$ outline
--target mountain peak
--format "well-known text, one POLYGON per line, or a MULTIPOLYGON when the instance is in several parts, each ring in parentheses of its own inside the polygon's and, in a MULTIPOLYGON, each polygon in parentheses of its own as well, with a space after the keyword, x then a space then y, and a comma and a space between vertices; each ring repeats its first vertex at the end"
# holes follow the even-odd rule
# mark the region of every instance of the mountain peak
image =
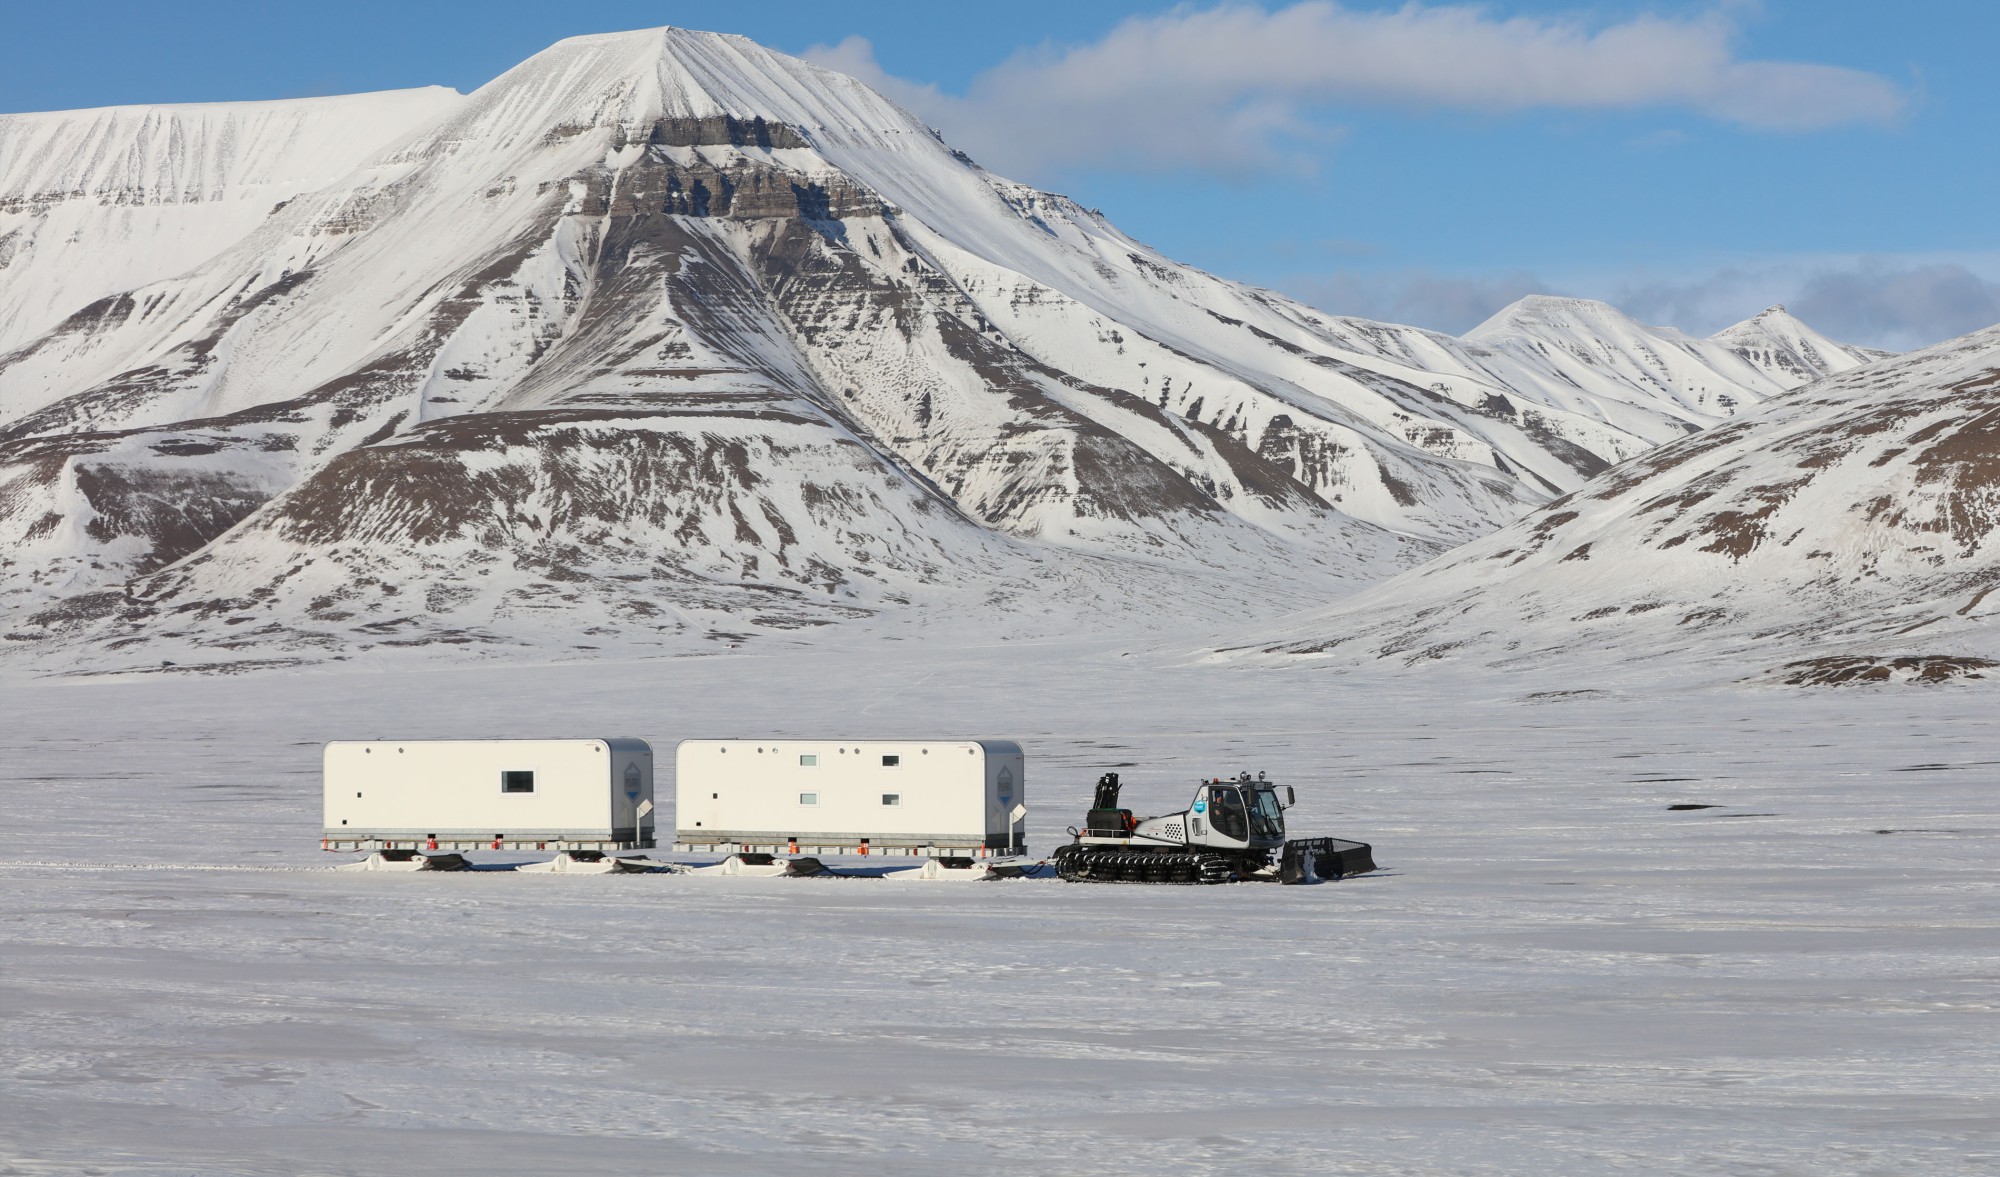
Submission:
POLYGON ((1778 333, 1790 334, 1802 332, 1816 334, 1808 325, 1791 313, 1783 303, 1772 305, 1750 317, 1717 332, 1709 338, 1725 342, 1742 337, 1778 333))
POLYGON ((1700 429, 1791 387, 1718 342, 1692 337, 1674 328, 1645 325, 1613 306, 1596 300, 1533 294, 1516 301, 1461 338, 1466 343, 1524 365, 1552 362, 1574 368, 1576 387, 1635 404, 1672 404, 1685 424, 1700 429), (1643 390, 1635 401, 1632 390, 1643 390))
POLYGON ((1713 335, 1709 341, 1722 345, 1791 388, 1886 357, 1891 353, 1841 343, 1825 336, 1789 312, 1783 304, 1776 304, 1713 335))
POLYGON ((534 55, 478 90, 472 97, 497 106, 510 124, 526 120, 558 128, 621 127, 629 131, 664 119, 761 118, 838 138, 879 138, 929 132, 921 122, 857 80, 767 48, 739 35, 666 27, 567 38, 534 55))
POLYGON ((1789 311, 1784 303, 1775 303, 1731 328, 1727 328, 1724 332, 1740 327, 1760 326, 1767 330, 1799 329, 1812 330, 1789 311))
MULTIPOLYGON (((1488 347, 1386 325, 1336 319, 1174 262, 1065 199, 982 171, 866 84, 729 35, 663 28, 568 39, 394 134, 361 136, 335 175, 241 198, 243 217, 182 265, 86 293, 61 283, 110 259, 149 258, 217 203, 107 202, 48 183, 47 215, 0 206, 0 237, 17 243, 0 296, 54 311, 0 353, 0 625, 12 642, 116 642, 116 660, 158 649, 237 649, 257 601, 256 652, 527 642, 690 650, 903 608, 953 610, 1004 597, 1008 616, 1040 616, 1042 595, 1087 586, 1094 621, 1060 604, 1077 626, 1122 629, 1304 606, 1501 525, 1607 466, 1781 391, 1722 345, 1640 326, 1603 303, 1538 295, 1511 308, 1514 333, 1488 347), (1269 568, 1284 595, 1227 593, 1246 564, 1269 568), (168 628, 194 601, 213 619, 199 633, 168 628)), ((76 121, 59 137, 71 158, 112 158, 153 136, 76 121)), ((194 194, 237 190, 255 162, 228 155, 194 194)), ((327 130, 304 125, 274 145, 325 163, 327 130)))
POLYGON ((1503 308, 1463 336, 1467 341, 1484 342, 1540 328, 1565 328, 1585 325, 1594 328, 1606 325, 1639 330, 1646 329, 1614 306, 1597 300, 1544 294, 1532 294, 1523 297, 1503 308))

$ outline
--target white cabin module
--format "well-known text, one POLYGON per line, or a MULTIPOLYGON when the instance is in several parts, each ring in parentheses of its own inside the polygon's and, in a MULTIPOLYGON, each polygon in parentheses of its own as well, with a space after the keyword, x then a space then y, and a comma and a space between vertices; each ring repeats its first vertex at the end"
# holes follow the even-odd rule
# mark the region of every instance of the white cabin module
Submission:
POLYGON ((676 847, 692 849, 744 848, 780 851, 938 854, 1024 850, 1025 787, 1024 755, 1012 741, 683 740, 676 755, 676 847))
POLYGON ((327 743, 323 757, 324 818, 323 849, 529 847, 642 847, 652 845, 653 756, 649 743, 635 739, 564 739, 560 740, 421 740, 327 743))

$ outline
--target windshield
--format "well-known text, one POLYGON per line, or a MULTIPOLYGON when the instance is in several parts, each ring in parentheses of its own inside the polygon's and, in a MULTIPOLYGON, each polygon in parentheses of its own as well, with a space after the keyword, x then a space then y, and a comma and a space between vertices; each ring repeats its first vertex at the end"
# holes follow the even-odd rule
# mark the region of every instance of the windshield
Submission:
POLYGON ((1250 824, 1253 836, 1260 838, 1283 838, 1285 830, 1282 810, 1277 801, 1274 789, 1267 786, 1249 790, 1251 799, 1250 824))

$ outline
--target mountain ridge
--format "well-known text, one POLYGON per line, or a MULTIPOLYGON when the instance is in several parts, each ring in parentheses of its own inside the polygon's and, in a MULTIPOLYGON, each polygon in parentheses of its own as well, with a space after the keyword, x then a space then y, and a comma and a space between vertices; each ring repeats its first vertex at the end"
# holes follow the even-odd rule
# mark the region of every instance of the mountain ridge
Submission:
POLYGON ((125 658, 260 648, 303 658, 402 642, 508 648, 574 641, 558 614, 597 611, 605 634, 676 649, 726 630, 778 633, 951 595, 962 563, 1035 612, 1035 584, 1085 584, 1114 629, 1120 610, 1199 622, 1321 599, 1497 527, 1617 461, 1725 418, 1736 406, 1679 394, 1708 356, 1746 404, 1785 392, 1782 382, 1723 349, 1677 352, 1617 315, 1622 371, 1666 354, 1674 363, 1624 384, 1589 350, 1494 346, 1332 315, 1174 263, 1069 200, 995 177, 863 84, 729 36, 666 29, 561 41, 360 158, 335 181, 292 197, 200 265, 88 304, 0 360, 0 612, 15 650, 125 658), (1267 603, 1173 591, 1173 575, 1223 591, 1245 566, 1264 569, 1267 603), (488 589, 456 573, 483 566, 488 589))
POLYGON ((2000 667, 1999 548, 1992 543, 2000 505, 2000 326, 1822 380, 1736 420, 1631 460, 1501 530, 1336 605, 1301 615, 1229 648, 1225 656, 1255 663, 1465 665, 1517 670, 1668 674, 1668 669, 1803 684, 1986 677, 2000 667))
POLYGON ((0 216, 12 223, 0 227, 0 355, 10 351, 91 302, 191 269, 255 230, 278 204, 335 181, 381 146, 452 107, 462 96, 441 86, 340 97, 248 102, 131 106, 0 116, 0 216), (71 239, 81 231, 111 235, 110 248, 91 249, 87 265, 75 265, 71 239))
POLYGON ((1780 303, 1709 337, 1776 378, 1809 381, 1889 357, 1893 353, 1834 342, 1795 317, 1780 303))

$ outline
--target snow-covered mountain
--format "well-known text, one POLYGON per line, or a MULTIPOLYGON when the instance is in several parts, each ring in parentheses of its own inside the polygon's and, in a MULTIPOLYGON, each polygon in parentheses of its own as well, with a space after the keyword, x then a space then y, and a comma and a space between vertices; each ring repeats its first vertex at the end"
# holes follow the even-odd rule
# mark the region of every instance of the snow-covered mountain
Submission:
POLYGON ((1012 603, 1023 616, 1085 602, 1127 622, 1252 616, 1325 598, 1489 531, 1618 461, 1721 420, 1849 357, 1830 344, 1795 372, 1637 323, 1600 304, 1530 299, 1466 339, 1334 316, 1176 264, 1071 201, 993 176, 863 84, 734 37, 661 28, 563 41, 466 97, 438 89, 304 102, 10 116, 0 129, 0 307, 15 312, 0 363, 0 626, 17 649, 91 644, 132 660, 202 648, 308 656, 378 644, 657 644, 796 628, 929 599, 1012 603))
POLYGON ((1884 355, 1835 344, 1777 307, 1704 340, 1673 329, 1639 325, 1606 303, 1533 295, 1507 307, 1463 338, 1481 353, 1486 371, 1502 384, 1536 386, 1552 371, 1559 383, 1544 390, 1543 398, 1563 406, 1630 405, 1647 414, 1664 413, 1684 425, 1706 427, 1770 396, 1884 355))
POLYGON ((2000 478, 2000 327, 1851 370, 1728 423, 1623 464, 1506 528, 1336 606, 1295 619, 1228 654, 1246 660, 1333 664, 1463 662, 1509 667, 1612 665, 1652 673, 1691 663, 1734 676, 1808 683, 1990 675, 2000 663, 2000 478))
POLYGON ((463 101, 452 89, 433 88, 306 100, 113 108, 37 114, 0 115, 0 355, 32 340, 93 301, 186 272, 245 237, 287 200, 339 180, 366 157, 463 101))
POLYGON ((1793 387, 1888 357, 1893 353, 1839 343, 1818 332, 1794 316, 1782 305, 1776 305, 1709 338, 1711 342, 1724 346, 1783 385, 1793 387))

